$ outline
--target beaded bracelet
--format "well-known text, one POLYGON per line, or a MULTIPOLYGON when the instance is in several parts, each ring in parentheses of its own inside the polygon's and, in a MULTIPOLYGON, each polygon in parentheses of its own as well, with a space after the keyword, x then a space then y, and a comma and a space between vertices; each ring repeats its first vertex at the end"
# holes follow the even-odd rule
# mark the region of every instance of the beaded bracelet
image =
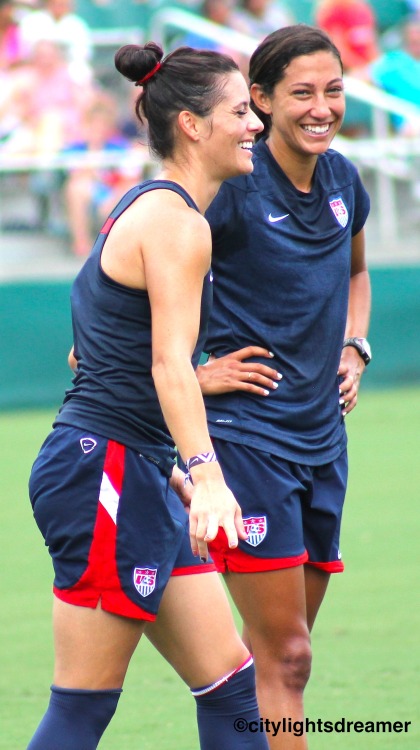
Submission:
POLYGON ((206 463, 217 462, 217 458, 215 452, 211 451, 195 455, 186 460, 185 464, 187 471, 185 478, 185 482, 189 480, 192 484, 192 478, 190 473, 190 469, 200 464, 206 463))

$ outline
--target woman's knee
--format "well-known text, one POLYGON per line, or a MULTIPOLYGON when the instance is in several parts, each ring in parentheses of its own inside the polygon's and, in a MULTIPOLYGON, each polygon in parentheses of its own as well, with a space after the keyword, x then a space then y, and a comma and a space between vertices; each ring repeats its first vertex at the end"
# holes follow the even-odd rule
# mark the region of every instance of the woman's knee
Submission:
POLYGON ((286 688, 290 690, 303 691, 310 677, 312 656, 309 634, 293 635, 283 639, 278 643, 267 644, 262 655, 259 649, 254 651, 258 680, 271 682, 278 681, 286 688))
POLYGON ((284 681, 287 687, 298 690, 303 690, 309 679, 311 670, 312 654, 309 637, 301 637, 291 638, 285 645, 283 653, 281 656, 281 665, 284 676, 284 681))

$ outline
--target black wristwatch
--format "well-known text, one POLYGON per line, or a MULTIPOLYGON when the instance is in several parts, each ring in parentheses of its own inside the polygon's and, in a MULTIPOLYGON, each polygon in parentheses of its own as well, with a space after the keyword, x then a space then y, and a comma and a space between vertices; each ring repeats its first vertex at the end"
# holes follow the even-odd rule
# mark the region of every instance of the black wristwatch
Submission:
POLYGON ((371 348, 366 338, 351 337, 344 340, 343 347, 350 346, 354 347, 358 352, 363 360, 366 366, 368 365, 372 358, 371 348))

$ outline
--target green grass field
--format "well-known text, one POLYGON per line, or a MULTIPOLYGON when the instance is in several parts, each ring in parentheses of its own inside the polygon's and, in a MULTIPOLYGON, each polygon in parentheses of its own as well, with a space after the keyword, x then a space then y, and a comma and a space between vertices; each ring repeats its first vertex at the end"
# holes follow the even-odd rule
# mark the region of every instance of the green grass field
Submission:
MULTIPOLYGON (((305 706, 309 719, 361 721, 412 721, 408 734, 317 733, 310 736, 310 750, 420 750, 419 715, 419 649, 420 615, 418 582, 420 523, 419 495, 420 477, 420 389, 375 392, 363 390, 357 410, 348 419, 350 466, 350 482, 343 525, 342 550, 347 572, 334 577, 313 634, 314 666, 305 706)), ((51 573, 49 558, 32 518, 27 493, 27 478, 38 448, 50 428, 53 412, 0 413, 0 463, 2 514, 0 545, 2 577, 2 597, 0 613, 1 661, 0 680, 1 750, 23 750, 47 703, 52 669, 52 651, 50 627, 51 573)), ((135 656, 116 715, 101 744, 101 750, 198 750, 194 704, 188 691, 157 654, 144 641, 135 656)))

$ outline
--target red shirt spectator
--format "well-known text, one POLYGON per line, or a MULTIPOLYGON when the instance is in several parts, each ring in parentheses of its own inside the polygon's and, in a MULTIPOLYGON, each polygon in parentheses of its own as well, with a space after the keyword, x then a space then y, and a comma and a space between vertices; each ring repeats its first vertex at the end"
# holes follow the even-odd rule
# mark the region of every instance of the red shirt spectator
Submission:
POLYGON ((364 0, 320 0, 317 7, 315 17, 316 24, 327 32, 339 50, 342 58, 344 69, 348 71, 365 67, 380 55, 377 40, 377 25, 374 13, 369 3, 364 0))
POLYGON ((16 63, 20 62, 24 58, 26 50, 22 38, 21 32, 14 16, 14 3, 9 0, 0 0, 0 70, 7 70, 16 63))

